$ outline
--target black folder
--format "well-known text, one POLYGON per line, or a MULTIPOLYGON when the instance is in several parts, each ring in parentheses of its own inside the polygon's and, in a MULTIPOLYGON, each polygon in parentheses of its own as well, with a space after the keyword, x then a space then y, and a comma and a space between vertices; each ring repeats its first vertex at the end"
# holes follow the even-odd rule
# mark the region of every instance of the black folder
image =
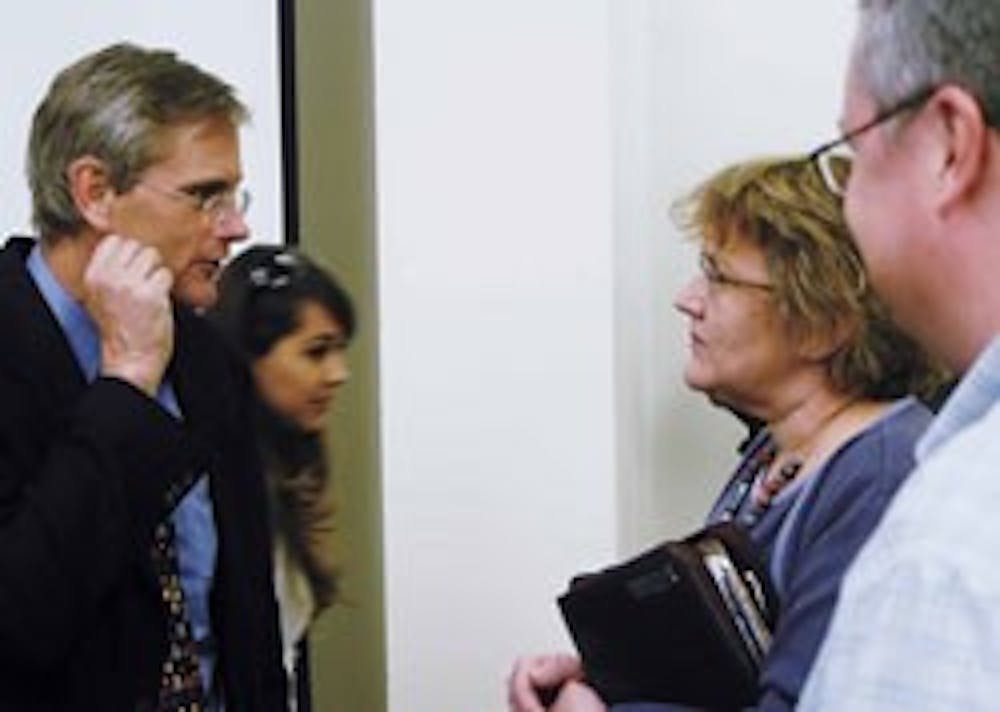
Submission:
POLYGON ((583 661, 587 681, 608 704, 632 701, 672 702, 714 709, 739 709, 757 701, 760 664, 768 648, 777 613, 777 597, 761 559, 744 528, 729 522, 709 526, 682 540, 663 543, 626 562, 595 573, 575 577, 557 603, 583 661))

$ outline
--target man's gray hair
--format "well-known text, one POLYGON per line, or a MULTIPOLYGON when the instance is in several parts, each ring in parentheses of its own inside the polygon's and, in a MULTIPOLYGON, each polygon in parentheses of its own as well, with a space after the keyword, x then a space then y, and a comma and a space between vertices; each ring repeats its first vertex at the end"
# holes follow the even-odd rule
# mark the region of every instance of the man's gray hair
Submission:
POLYGON ((158 155, 163 128, 221 115, 237 126, 246 120, 249 113, 228 84, 167 50, 147 49, 125 43, 112 45, 80 59, 58 74, 35 112, 31 128, 26 170, 33 201, 33 221, 43 239, 75 233, 85 224, 70 194, 67 170, 71 163, 82 156, 94 156, 106 165, 112 186, 121 193, 130 189, 147 167, 163 156, 158 155))
POLYGON ((922 91, 947 83, 961 86, 978 100, 989 124, 1000 127, 1000 0, 859 0, 860 14, 855 52, 860 77, 880 109, 884 110, 922 91))

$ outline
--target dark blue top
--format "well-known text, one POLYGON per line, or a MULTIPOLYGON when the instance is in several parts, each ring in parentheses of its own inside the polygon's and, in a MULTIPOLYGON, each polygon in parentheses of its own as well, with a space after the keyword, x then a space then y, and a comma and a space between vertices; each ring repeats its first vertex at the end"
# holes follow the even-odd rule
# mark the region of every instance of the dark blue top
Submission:
MULTIPOLYGON (((779 620, 761 674, 761 694, 757 711, 793 710, 828 626, 844 572, 878 522, 891 499, 914 465, 913 446, 932 419, 931 411, 911 397, 896 404, 881 419, 840 447, 819 470, 783 490, 761 516, 753 520, 749 531, 766 557, 780 600, 779 620)), ((735 498, 743 501, 736 516, 739 521, 746 515, 748 498, 738 497, 740 467, 722 492, 708 519, 713 522, 735 498)), ((614 712, 661 712, 686 708, 658 703, 630 703, 613 706, 614 712)))

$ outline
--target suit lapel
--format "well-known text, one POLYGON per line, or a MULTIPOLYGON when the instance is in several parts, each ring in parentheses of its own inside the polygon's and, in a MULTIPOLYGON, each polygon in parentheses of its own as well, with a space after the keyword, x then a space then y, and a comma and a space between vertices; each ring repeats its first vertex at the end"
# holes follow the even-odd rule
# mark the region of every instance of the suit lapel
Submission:
POLYGON ((215 454, 210 444, 221 441, 219 411, 228 407, 225 384, 219 381, 220 371, 214 367, 214 349, 206 347, 205 324, 199 323, 201 318, 185 307, 176 304, 174 312, 175 332, 175 352, 167 372, 178 398, 186 428, 190 433, 196 447, 204 450, 204 456, 209 458, 205 465, 211 467, 215 454))
POLYGON ((22 335, 3 350, 9 369, 35 385, 34 392, 48 396, 54 408, 44 407, 43 411, 63 413, 80 397, 86 385, 85 375, 80 368, 64 333, 26 269, 25 261, 35 241, 25 238, 11 238, 0 253, 0 322, 6 330, 22 335))

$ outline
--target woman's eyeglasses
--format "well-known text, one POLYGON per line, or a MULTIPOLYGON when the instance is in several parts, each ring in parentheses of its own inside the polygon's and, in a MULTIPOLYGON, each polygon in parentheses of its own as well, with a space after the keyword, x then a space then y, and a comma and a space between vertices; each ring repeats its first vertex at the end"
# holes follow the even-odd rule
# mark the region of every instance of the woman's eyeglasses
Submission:
POLYGON ((755 289, 765 291, 772 291, 775 287, 770 284, 741 278, 727 273, 722 270, 711 255, 702 252, 699 257, 699 267, 703 277, 711 288, 723 288, 727 287, 755 289))

